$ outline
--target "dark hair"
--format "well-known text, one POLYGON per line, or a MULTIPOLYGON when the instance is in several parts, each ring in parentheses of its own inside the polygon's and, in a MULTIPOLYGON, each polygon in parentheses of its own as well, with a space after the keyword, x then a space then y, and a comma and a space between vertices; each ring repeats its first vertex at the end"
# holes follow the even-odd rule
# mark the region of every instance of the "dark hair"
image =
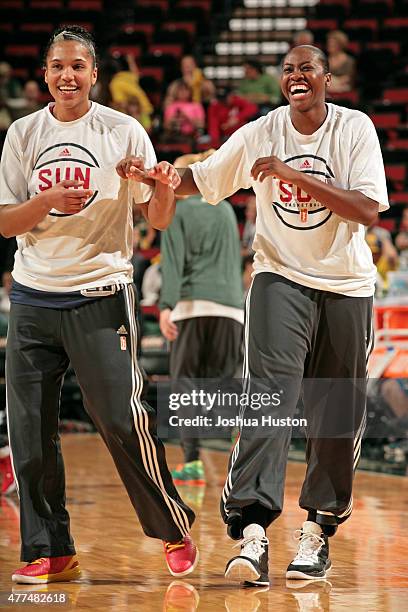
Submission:
POLYGON ((257 72, 262 74, 263 72, 263 66, 261 62, 254 58, 248 58, 242 63, 251 67, 257 71, 257 72))
POLYGON ((312 45, 299 45, 294 47, 290 50, 288 52, 284 57, 281 63, 282 67, 287 56, 294 50, 300 48, 305 48, 311 50, 321 63, 323 67, 325 73, 330 72, 328 59, 325 53, 319 48, 312 45))
POLYGON ((95 42, 91 33, 81 26, 75 25, 69 25, 65 26, 61 26, 53 32, 46 46, 43 57, 43 65, 45 68, 48 55, 53 45, 63 40, 72 40, 80 43, 86 47, 93 60, 93 66, 96 67, 97 63, 97 56, 95 42))

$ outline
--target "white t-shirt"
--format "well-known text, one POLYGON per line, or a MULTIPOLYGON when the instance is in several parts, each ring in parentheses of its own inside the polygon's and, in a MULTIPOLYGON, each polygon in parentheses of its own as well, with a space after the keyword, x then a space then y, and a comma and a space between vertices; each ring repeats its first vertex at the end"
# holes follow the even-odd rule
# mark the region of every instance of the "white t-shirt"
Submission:
POLYGON ((241 128, 212 156, 191 166, 195 182, 203 197, 213 205, 239 190, 252 187, 256 194, 257 208, 256 232, 253 247, 255 254, 254 269, 256 274, 262 272, 274 272, 305 286, 352 296, 361 297, 373 295, 376 271, 370 250, 365 241, 365 229, 363 225, 339 217, 313 198, 293 185, 268 177, 263 183, 253 180, 249 172, 257 158, 274 155, 295 169, 312 174, 316 178, 346 190, 357 190, 379 203, 379 211, 389 208, 383 162, 377 134, 371 120, 363 113, 328 103, 328 114, 322 126, 311 135, 303 135, 296 130, 291 122, 288 106, 282 107, 241 128))
POLYGON ((93 102, 90 109, 81 119, 69 122, 57 121, 48 107, 16 121, 9 128, 3 150, 0 169, 0 203, 5 206, 21 203, 64 179, 84 180, 84 188, 94 190, 83 211, 73 215, 65 215, 54 209, 35 227, 23 235, 17 236, 18 249, 16 253, 13 276, 18 283, 38 290, 67 292, 121 282, 132 282, 132 199, 137 203, 148 202, 151 196, 151 188, 140 183, 120 179, 114 167, 124 157, 133 154, 143 156, 148 168, 157 162, 150 140, 144 129, 135 119, 93 102))

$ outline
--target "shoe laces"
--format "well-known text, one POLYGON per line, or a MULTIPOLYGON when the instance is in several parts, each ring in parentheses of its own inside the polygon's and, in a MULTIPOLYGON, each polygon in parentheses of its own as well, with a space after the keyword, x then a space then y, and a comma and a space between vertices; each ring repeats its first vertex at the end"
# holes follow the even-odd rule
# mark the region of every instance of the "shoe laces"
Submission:
POLYGON ((29 563, 29 565, 34 565, 38 564, 39 565, 46 561, 46 558, 40 558, 38 559, 37 559, 29 563))
POLYGON ((294 535, 294 539, 299 541, 299 548, 294 561, 305 560, 312 561, 317 561, 317 556, 325 542, 324 538, 316 534, 308 532, 304 532, 300 529, 295 531, 294 535))
POLYGON ((176 550, 182 549, 185 547, 185 543, 183 539, 179 541, 174 543, 169 542, 165 542, 165 547, 166 553, 171 553, 175 551, 176 550))
POLYGON ((265 551, 265 547, 269 544, 269 540, 265 536, 261 538, 258 536, 253 535, 244 538, 233 547, 234 548, 240 546, 241 548, 241 554, 255 560, 259 561, 260 558, 265 551))

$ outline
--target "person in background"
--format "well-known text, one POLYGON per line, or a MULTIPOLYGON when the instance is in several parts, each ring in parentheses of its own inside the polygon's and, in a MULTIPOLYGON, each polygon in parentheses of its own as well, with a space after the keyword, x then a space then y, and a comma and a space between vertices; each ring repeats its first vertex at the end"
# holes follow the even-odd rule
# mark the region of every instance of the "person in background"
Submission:
POLYGON ((388 272, 396 270, 398 266, 398 253, 392 241, 391 235, 389 231, 375 224, 373 224, 366 229, 366 241, 368 244, 372 253, 374 265, 376 265, 378 277, 378 281, 377 285, 380 286, 382 291, 386 291, 388 287, 388 280, 387 278, 388 272))
POLYGON ((139 83, 139 79, 140 73, 134 57, 129 53, 126 58, 128 70, 119 70, 112 78, 109 85, 112 101, 112 105, 115 109, 118 104, 120 110, 126 109, 130 101, 135 99, 139 102, 140 110, 140 115, 144 121, 140 121, 145 128, 144 122, 147 122, 148 127, 151 125, 150 118, 154 110, 152 105, 147 95, 141 87, 139 83))
POLYGON ((403 271, 408 271, 408 206, 403 209, 399 228, 399 232, 395 238, 395 244, 399 252, 399 263, 400 261, 399 269, 403 271))
POLYGON ((307 29, 302 30, 298 31, 293 35, 292 41, 292 45, 291 46, 293 47, 301 45, 313 45, 314 43, 314 35, 312 31, 307 29))
POLYGON ((217 99, 212 102, 208 108, 208 132, 213 146, 217 147, 221 144, 234 132, 248 122, 251 118, 256 116, 258 112, 258 106, 239 95, 231 90, 227 89, 219 92, 217 99))
POLYGON ((247 296, 249 290, 252 282, 253 272, 253 263, 254 259, 253 254, 246 254, 242 259, 243 276, 242 276, 244 295, 247 296))
MULTIPOLYGON (((239 251, 239 238, 237 222, 231 204, 224 200, 216 207, 210 206, 199 194, 178 201, 174 219, 162 236, 161 250, 162 258, 162 286, 159 305, 160 309, 160 328, 165 338, 171 342, 170 375, 172 382, 181 379, 216 379, 233 377, 240 363, 243 322, 243 297, 239 251)), ((199 441, 181 428, 180 434, 185 462, 172 471, 174 484, 205 485, 204 467, 200 458, 199 441)), ((188 155, 177 158, 175 165, 180 167, 209 157, 214 151, 210 151, 206 154, 188 155)))
POLYGON ((0 62, 0 96, 8 103, 9 99, 21 98, 22 94, 22 88, 20 82, 16 79, 12 77, 12 67, 6 62, 0 62))
POLYGON ((12 117, 8 106, 4 98, 0 93, 0 131, 5 133, 11 125, 12 121, 12 117))
POLYGON ((149 134, 152 126, 151 116, 147 113, 142 111, 140 101, 137 97, 133 97, 128 99, 127 103, 124 104, 124 112, 128 115, 136 119, 144 128, 149 134))
MULTIPOLYGON (((180 65, 181 73, 181 79, 192 89, 192 101, 206 105, 210 103, 211 100, 215 98, 215 88, 213 83, 204 77, 202 70, 198 67, 195 58, 189 54, 182 57, 180 65)), ((170 84, 167 90, 163 106, 165 108, 171 103, 175 101, 175 92, 177 88, 177 80, 170 83, 170 84)))
POLYGON ((185 138, 192 138, 197 135, 198 131, 204 128, 205 122, 205 113, 202 104, 192 100, 192 88, 181 79, 176 82, 176 86, 174 90, 174 100, 165 108, 163 125, 165 132, 164 138, 171 140, 179 140, 185 138))
POLYGON ((270 110, 278 104, 281 98, 281 93, 278 79, 271 75, 265 73, 262 64, 256 59, 248 59, 243 63, 244 72, 244 76, 237 89, 237 93, 248 101, 257 105, 262 113, 270 110))
POLYGON ((241 243, 241 256, 251 255, 253 257, 254 252, 252 247, 256 231, 256 218, 257 214, 256 205, 256 198, 253 194, 248 198, 245 210, 245 221, 241 243))
POLYGON ((38 82, 33 80, 29 80, 24 84, 23 93, 23 97, 18 99, 9 100, 9 106, 13 121, 39 110, 44 106, 41 102, 41 91, 38 82))
POLYGON ((331 93, 338 93, 347 92, 352 91, 355 85, 356 69, 356 64, 355 60, 347 51, 349 41, 348 36, 342 31, 337 30, 327 33, 327 49, 329 66, 332 77, 331 93))

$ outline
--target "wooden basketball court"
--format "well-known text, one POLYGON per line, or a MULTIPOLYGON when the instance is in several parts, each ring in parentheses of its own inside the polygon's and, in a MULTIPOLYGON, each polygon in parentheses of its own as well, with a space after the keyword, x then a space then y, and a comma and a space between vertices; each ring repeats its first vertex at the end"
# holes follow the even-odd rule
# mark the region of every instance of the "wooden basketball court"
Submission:
MULTIPOLYGON (((408 611, 408 482, 406 478, 359 472, 356 477, 354 514, 331 541, 333 568, 328 582, 285 581, 285 570, 296 548, 293 532, 300 527, 306 515, 296 505, 304 470, 304 464, 290 463, 288 467, 284 515, 269 529, 271 585, 269 589, 245 589, 227 583, 223 576, 225 563, 238 549, 232 550, 234 542, 228 539, 218 511, 220 491, 226 471, 227 454, 204 450, 203 458, 210 481, 205 488, 189 488, 181 494, 197 510, 197 519, 192 532, 200 551, 200 562, 196 572, 183 581, 173 581, 166 568, 161 543, 144 536, 108 453, 98 436, 90 435, 65 435, 63 444, 67 476, 67 503, 71 517, 71 527, 82 569, 82 578, 76 583, 63 583, 40 586, 13 585, 9 576, 19 565, 19 522, 17 497, 0 498, 0 610, 26 610, 32 604, 6 603, 11 593, 66 594, 67 604, 37 605, 41 610, 70 609, 107 611, 144 610, 151 612, 162 611, 226 610, 230 612, 251 612, 257 610, 313 612, 342 610, 376 612, 408 611)), ((168 447, 167 454, 170 467, 180 461, 181 453, 177 447, 168 447)))

